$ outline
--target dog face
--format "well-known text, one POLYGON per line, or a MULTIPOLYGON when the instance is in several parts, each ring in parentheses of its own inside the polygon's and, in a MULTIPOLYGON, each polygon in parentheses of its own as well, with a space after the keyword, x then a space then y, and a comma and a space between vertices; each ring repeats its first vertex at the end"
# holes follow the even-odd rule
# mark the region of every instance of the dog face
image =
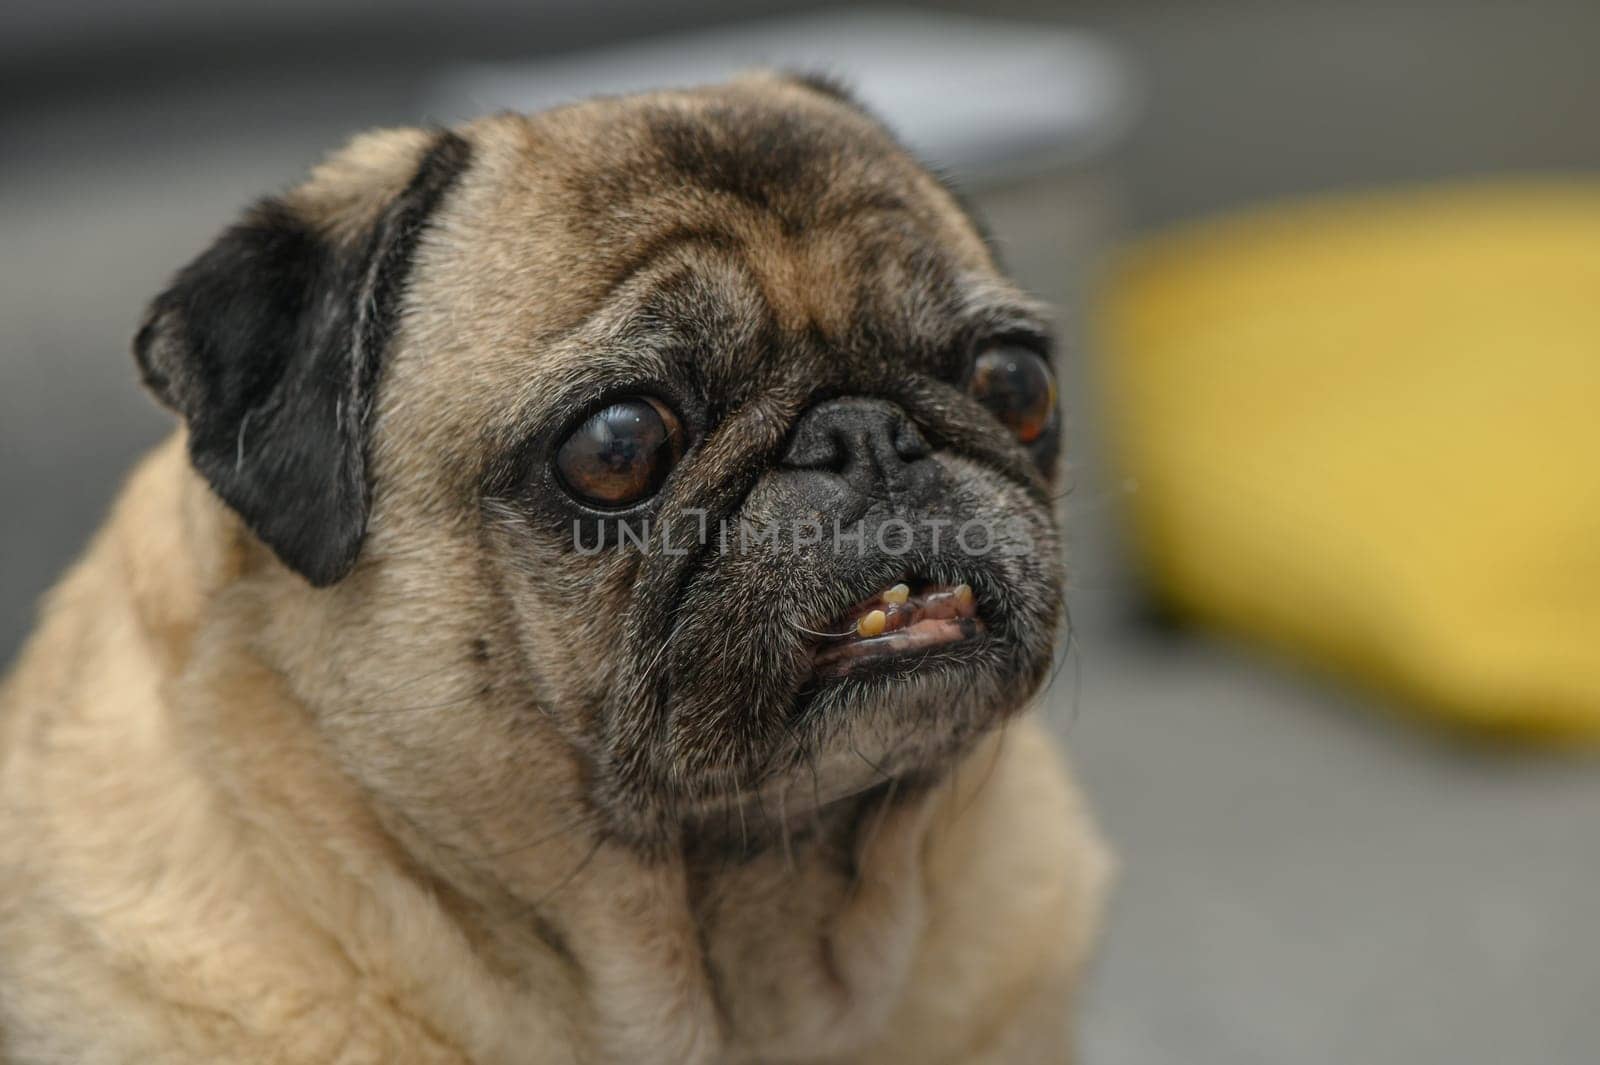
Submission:
POLYGON ((158 297, 135 345, 147 382, 186 418, 193 464, 247 527, 250 562, 226 597, 231 623, 310 708, 340 763, 414 831, 476 855, 528 836, 528 822, 568 817, 640 846, 782 822, 886 785, 921 782, 1027 701, 1050 667, 1062 587, 1051 501, 1058 434, 1046 329, 1035 308, 1000 276, 982 237, 951 195, 855 105, 813 82, 760 76, 717 88, 597 101, 534 116, 495 116, 443 135, 408 131, 362 137, 285 198, 259 206, 158 297))

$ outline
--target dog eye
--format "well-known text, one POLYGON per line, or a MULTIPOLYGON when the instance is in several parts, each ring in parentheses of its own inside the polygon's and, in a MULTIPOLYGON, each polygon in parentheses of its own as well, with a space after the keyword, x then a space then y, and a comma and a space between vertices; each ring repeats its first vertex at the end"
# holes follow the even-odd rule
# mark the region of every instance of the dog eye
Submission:
POLYGON ((975 360, 970 389, 974 397, 985 406, 1025 444, 1036 442, 1050 426, 1056 410, 1056 389, 1054 377, 1044 360, 1032 351, 1020 347, 1002 346, 985 350, 975 360))
POLYGON ((596 412, 564 440, 556 453, 555 467, 567 491, 584 502, 605 507, 627 506, 655 494, 683 452, 684 432, 678 417, 663 404, 649 397, 622 399, 596 412))

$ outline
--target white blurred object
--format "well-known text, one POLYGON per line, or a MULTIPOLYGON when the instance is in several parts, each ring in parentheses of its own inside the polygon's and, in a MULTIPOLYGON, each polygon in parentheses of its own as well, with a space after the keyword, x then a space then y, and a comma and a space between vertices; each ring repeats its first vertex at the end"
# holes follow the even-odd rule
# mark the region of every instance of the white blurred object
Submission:
POLYGON ((521 64, 470 65, 445 72, 435 88, 430 109, 445 122, 501 109, 535 111, 593 95, 709 83, 756 66, 835 76, 888 124, 917 154, 967 184, 1088 162, 1116 142, 1133 120, 1137 96, 1129 68, 1116 52, 1095 36, 1055 26, 887 9, 853 9, 759 22, 521 64))

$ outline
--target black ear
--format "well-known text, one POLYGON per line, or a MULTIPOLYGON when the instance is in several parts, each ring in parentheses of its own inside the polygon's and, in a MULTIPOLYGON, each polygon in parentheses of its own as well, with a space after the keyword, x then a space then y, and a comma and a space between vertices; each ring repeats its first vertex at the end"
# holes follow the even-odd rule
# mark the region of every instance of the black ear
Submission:
POLYGON ((182 271, 151 306, 133 345, 146 386, 187 421, 191 461, 219 495, 284 563, 320 588, 341 579, 353 566, 365 533, 370 493, 365 463, 369 423, 377 383, 418 237, 447 189, 469 161, 470 145, 456 134, 441 133, 424 154, 410 182, 355 236, 333 237, 326 226, 318 230, 284 200, 263 200, 182 271))
POLYGON ((783 71, 783 77, 815 92, 857 109, 864 110, 863 106, 842 77, 833 72, 814 69, 791 69, 783 71))

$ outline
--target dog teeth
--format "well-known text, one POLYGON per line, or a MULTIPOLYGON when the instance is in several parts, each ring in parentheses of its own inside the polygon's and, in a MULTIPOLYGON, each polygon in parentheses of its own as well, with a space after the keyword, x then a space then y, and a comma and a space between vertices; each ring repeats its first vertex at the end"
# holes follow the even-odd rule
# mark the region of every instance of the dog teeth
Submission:
POLYGON ((902 583, 898 583, 882 593, 882 598, 885 603, 897 605, 907 602, 910 592, 908 585, 902 583))
POLYGON ((863 637, 874 637, 883 633, 887 624, 887 615, 882 609, 874 609, 861 617, 857 624, 857 633, 863 637))

